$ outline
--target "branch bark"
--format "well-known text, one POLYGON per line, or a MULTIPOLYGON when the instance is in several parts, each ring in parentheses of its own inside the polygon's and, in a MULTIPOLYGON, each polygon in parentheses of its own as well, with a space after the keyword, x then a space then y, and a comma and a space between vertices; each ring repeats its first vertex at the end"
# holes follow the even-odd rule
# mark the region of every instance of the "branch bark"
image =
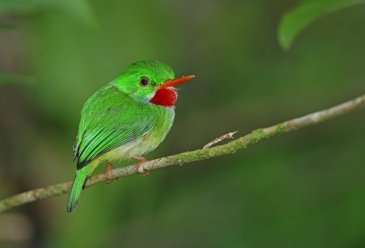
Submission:
MULTIPOLYGON (((141 170, 150 171, 174 165, 182 165, 196 161, 204 160, 220 156, 234 153, 239 150, 244 149, 250 144, 254 144, 262 140, 266 139, 309 126, 314 125, 345 114, 365 106, 365 94, 358 97, 338 105, 294 119, 290 120, 265 128, 259 128, 246 135, 225 144, 207 148, 194 150, 149 161, 141 165, 141 170)), ((34 189, 8 197, 0 201, 0 212, 8 210, 21 205, 51 197, 58 196, 68 192, 72 183, 71 181, 40 188, 34 189)), ((116 168, 112 170, 110 175, 111 179, 115 179, 126 176, 129 176, 138 173, 134 164, 129 166, 116 168)), ((86 188, 106 181, 105 174, 99 174, 87 179, 86 188)))

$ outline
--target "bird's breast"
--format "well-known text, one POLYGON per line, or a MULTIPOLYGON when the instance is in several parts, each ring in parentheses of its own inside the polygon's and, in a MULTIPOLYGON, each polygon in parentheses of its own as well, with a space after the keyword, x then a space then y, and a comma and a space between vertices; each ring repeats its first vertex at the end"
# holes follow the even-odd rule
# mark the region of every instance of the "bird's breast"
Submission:
POLYGON ((155 113, 157 120, 155 124, 151 128, 151 129, 141 136, 134 140, 122 145, 106 154, 102 159, 109 160, 121 160, 135 156, 140 156, 148 153, 156 149, 163 141, 170 130, 174 120, 175 113, 173 108, 167 108, 158 106, 154 106, 154 108, 157 108, 155 113))

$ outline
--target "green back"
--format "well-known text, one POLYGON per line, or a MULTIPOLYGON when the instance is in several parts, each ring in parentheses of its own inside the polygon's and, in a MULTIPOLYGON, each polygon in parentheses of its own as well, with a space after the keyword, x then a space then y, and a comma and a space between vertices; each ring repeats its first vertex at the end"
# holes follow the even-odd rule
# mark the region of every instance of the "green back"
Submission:
POLYGON ((114 85, 108 85, 91 96, 85 104, 81 114, 81 119, 76 142, 74 148, 74 159, 77 159, 77 168, 79 169, 86 165, 92 160, 103 154, 146 134, 157 124, 159 115, 157 111, 159 107, 148 104, 137 102, 127 95, 122 92, 114 85))

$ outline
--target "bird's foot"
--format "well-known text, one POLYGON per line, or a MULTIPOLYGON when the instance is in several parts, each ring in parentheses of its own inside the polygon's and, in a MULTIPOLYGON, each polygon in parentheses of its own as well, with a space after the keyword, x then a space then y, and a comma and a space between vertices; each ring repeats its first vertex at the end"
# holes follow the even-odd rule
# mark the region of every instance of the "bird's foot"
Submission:
POLYGON ((148 161, 146 158, 139 156, 133 156, 132 158, 138 161, 138 162, 135 166, 135 170, 138 174, 142 174, 146 176, 149 175, 150 175, 150 171, 147 170, 143 168, 143 164, 148 161))
POLYGON ((106 168, 105 173, 106 183, 108 183, 108 184, 112 182, 113 180, 111 176, 112 164, 110 162, 106 162, 106 168))

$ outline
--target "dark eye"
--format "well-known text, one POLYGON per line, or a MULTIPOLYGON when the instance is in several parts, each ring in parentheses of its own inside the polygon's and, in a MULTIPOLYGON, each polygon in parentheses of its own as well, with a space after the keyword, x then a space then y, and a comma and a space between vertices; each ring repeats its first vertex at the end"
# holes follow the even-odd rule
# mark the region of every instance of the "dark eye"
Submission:
POLYGON ((148 77, 142 77, 140 80, 140 85, 143 86, 147 86, 148 85, 150 80, 149 79, 148 77))

